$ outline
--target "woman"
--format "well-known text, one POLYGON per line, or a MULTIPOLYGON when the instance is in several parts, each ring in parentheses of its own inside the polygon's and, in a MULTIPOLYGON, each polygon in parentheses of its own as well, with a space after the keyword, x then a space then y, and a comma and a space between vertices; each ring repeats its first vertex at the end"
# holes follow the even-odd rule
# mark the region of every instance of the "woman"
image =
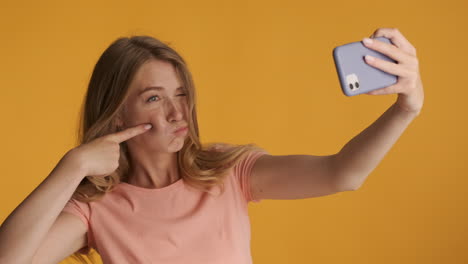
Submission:
POLYGON ((411 121, 420 113, 424 97, 415 49, 397 29, 380 28, 371 37, 384 36, 392 40, 393 45, 377 41, 365 45, 395 59, 399 63, 392 63, 381 60, 367 61, 370 65, 399 76, 398 83, 368 94, 398 93, 398 99, 377 121, 345 145, 339 153, 327 156, 298 155, 274 156, 253 144, 244 145, 210 144, 204 146, 200 143, 195 104, 196 100, 194 84, 185 62, 172 48, 156 39, 146 36, 118 39, 107 48, 96 64, 89 84, 83 111, 79 146, 67 152, 51 173, 14 211, 5 221, 0 230, 0 263, 56 263, 73 253, 87 253, 91 247, 97 249, 104 263, 251 263, 250 246, 250 228, 247 207, 248 202, 264 199, 301 199, 358 189, 411 121))

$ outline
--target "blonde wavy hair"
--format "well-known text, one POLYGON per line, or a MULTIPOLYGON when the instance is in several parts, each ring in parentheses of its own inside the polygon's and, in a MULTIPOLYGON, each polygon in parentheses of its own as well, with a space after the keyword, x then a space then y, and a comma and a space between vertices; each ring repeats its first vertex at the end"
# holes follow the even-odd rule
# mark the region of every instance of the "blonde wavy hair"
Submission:
MULTIPOLYGON (((201 144, 196 111, 196 91, 192 76, 185 61, 170 45, 150 36, 144 36, 119 37, 101 55, 94 68, 80 114, 79 127, 77 145, 85 144, 99 137, 118 131, 117 118, 129 94, 129 86, 135 74, 141 65, 151 59, 161 60, 171 63, 175 68, 177 76, 186 90, 189 109, 188 120, 189 131, 181 150, 177 152, 178 168, 181 176, 186 184, 205 192, 212 194, 209 190, 214 186, 221 186, 221 195, 224 191, 224 180, 230 169, 249 153, 254 150, 263 150, 255 144, 240 145, 221 143, 213 143, 201 144)), ((121 142, 119 165, 118 169, 111 174, 104 177, 100 176, 85 176, 71 198, 84 202, 90 202, 98 200, 113 189, 119 183, 127 180, 130 167, 127 144, 121 142)), ((86 262, 81 256, 75 253, 75 257, 86 262)))

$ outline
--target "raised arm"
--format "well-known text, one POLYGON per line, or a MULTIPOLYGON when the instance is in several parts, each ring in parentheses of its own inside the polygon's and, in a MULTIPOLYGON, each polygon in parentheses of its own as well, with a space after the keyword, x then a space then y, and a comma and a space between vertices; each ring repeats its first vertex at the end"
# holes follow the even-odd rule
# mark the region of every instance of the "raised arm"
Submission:
POLYGON ((423 85, 419 73, 419 64, 414 46, 395 28, 378 28, 371 37, 378 37, 383 36, 392 40, 392 45, 378 40, 370 41, 366 38, 365 45, 394 59, 397 63, 390 62, 377 58, 370 60, 366 58, 366 62, 373 67, 398 76, 398 82, 393 85, 367 93, 371 95, 398 94, 398 99, 382 116, 367 128, 348 142, 337 154, 326 156, 298 155, 277 156, 265 155, 259 158, 253 166, 250 177, 251 187, 251 192, 253 199, 291 199, 306 198, 331 194, 337 192, 358 189, 401 135, 414 118, 418 116, 421 110, 424 99, 423 85))
POLYGON ((356 189, 360 187, 368 176, 380 162, 412 121, 417 114, 409 113, 401 109, 394 103, 383 115, 367 128, 348 142, 337 155, 335 165, 338 177, 344 182, 356 189))
POLYGON ((337 156, 337 160, 338 174, 352 185, 357 187, 361 186, 369 174, 378 164, 411 122, 415 118, 420 114, 424 100, 424 93, 423 86, 419 71, 419 61, 417 57, 415 48, 403 35, 397 28, 378 28, 371 37, 385 37, 390 39, 392 44, 365 38, 363 42, 365 46, 388 56, 394 59, 396 63, 383 60, 378 58, 366 59, 366 61, 369 65, 385 72, 398 76, 398 82, 388 87, 383 88, 367 93, 370 95, 377 95, 398 94, 397 101, 375 122, 345 145, 337 156))
POLYGON ((304 155, 272 155, 266 154, 259 157, 255 162, 252 167, 250 175, 250 191, 254 200, 261 199, 280 199, 284 200, 295 199, 302 199, 327 195, 344 191, 351 191, 352 187, 347 185, 338 178, 334 166, 335 155, 322 156, 304 155))

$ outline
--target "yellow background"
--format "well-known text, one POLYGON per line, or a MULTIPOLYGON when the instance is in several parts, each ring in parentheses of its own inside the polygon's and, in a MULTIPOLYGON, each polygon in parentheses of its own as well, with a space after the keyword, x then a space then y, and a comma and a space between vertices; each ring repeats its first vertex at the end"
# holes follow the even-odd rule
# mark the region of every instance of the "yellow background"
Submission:
MULTIPOLYGON (((396 99, 396 95, 346 97, 341 93, 331 51, 335 46, 363 39, 381 27, 397 27, 417 49, 421 74, 426 96, 421 115, 415 119, 359 190, 303 200, 266 200, 249 206, 252 226, 252 254, 254 263, 468 263, 467 196, 467 105, 468 89, 466 84, 468 7, 467 1, 270 1, 215 1, 199 0, 194 1, 77 1, 69 2, 19 1, 3 2, 0 13, 1 102, 0 107, 2 149, 1 153, 0 218, 2 222, 40 182, 44 180, 65 152, 74 146, 78 113, 93 66, 104 49, 119 36, 148 34, 168 42, 186 59, 193 74, 198 91, 199 122, 202 142, 256 143, 274 155, 306 154, 327 155, 338 152, 343 145, 378 118, 396 99)), ((61 263, 77 263, 69 258, 61 263)))

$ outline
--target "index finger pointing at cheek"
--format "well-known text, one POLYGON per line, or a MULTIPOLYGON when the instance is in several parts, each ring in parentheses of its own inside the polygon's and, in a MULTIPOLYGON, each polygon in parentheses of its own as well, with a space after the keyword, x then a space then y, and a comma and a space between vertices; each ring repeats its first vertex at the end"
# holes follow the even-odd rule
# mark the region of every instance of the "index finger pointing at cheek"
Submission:
POLYGON ((112 139, 119 143, 123 142, 129 139, 145 132, 149 130, 152 126, 151 124, 141 124, 136 126, 135 126, 112 134, 112 139))

